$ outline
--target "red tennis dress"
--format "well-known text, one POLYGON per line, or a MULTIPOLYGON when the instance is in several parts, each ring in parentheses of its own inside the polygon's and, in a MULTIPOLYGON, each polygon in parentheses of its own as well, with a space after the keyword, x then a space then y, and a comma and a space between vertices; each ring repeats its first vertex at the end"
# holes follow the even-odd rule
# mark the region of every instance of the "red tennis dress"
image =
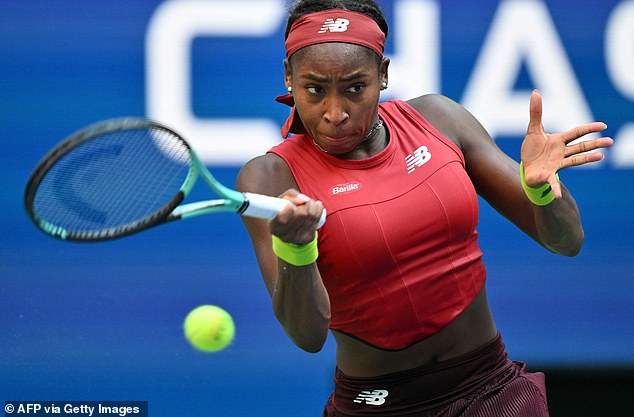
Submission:
POLYGON ((465 170, 465 161, 460 149, 436 130, 414 108, 402 101, 389 101, 379 105, 379 115, 388 130, 390 139, 386 149, 369 158, 360 160, 342 160, 319 149, 308 134, 296 134, 269 150, 286 161, 301 191, 312 198, 323 202, 328 212, 327 222, 319 232, 319 252, 318 267, 331 300, 331 328, 346 333, 382 349, 402 349, 436 333, 457 317, 468 306, 484 285, 486 275, 477 241, 478 200, 475 190, 465 170))

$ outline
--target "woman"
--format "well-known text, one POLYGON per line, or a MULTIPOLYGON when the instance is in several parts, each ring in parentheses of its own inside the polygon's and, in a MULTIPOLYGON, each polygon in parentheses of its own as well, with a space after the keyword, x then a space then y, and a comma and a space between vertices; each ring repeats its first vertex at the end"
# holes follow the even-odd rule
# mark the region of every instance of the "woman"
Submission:
POLYGON ((311 353, 321 350, 330 328, 337 344, 335 388, 324 409, 324 416, 374 415, 393 416, 548 416, 542 373, 528 374, 522 365, 508 360, 489 308, 484 285, 485 271, 477 241, 477 193, 546 249, 569 257, 578 254, 584 236, 576 203, 555 175, 559 169, 600 161, 602 154, 588 151, 612 145, 609 138, 589 140, 571 146, 570 141, 607 128, 602 122, 583 125, 561 134, 545 134, 541 125, 541 97, 537 91, 531 95, 529 128, 521 147, 521 167, 498 148, 481 125, 460 105, 443 96, 430 94, 405 102, 396 100, 379 104, 380 90, 387 88, 389 59, 383 56, 383 45, 389 28, 374 1, 305 1, 291 7, 286 32, 285 84, 290 94, 277 99, 294 107, 282 131, 283 137, 294 134, 264 155, 247 162, 238 176, 238 190, 281 196, 295 204, 270 221, 244 218, 278 320, 294 344, 311 353), (317 232, 318 220, 325 206, 328 213, 326 224, 317 232))

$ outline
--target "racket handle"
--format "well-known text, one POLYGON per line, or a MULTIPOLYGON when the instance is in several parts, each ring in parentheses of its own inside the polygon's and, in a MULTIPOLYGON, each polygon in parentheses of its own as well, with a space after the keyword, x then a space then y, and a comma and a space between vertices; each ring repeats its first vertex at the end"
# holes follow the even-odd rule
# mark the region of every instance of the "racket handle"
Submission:
MULTIPOLYGON (((285 199, 259 194, 245 192, 244 194, 248 202, 247 206, 241 214, 246 216, 260 218, 271 219, 277 216, 280 211, 286 207, 293 204, 291 202, 285 199)), ((321 217, 316 228, 321 228, 326 220, 326 208, 322 212, 321 217)))

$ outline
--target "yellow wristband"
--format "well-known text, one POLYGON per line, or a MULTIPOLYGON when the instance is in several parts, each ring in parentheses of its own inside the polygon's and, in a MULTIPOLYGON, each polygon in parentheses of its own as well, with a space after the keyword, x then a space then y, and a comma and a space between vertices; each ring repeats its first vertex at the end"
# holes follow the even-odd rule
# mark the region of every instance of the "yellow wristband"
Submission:
MULTIPOLYGON (((534 204, 540 206, 544 206, 550 204, 555 198, 551 185, 548 183, 542 185, 538 187, 532 187, 526 184, 525 178, 524 167, 523 162, 520 162, 520 172, 521 184, 524 191, 530 201, 534 204)), ((557 180, 559 181, 559 177, 556 173, 557 180)))
POLYGON ((274 235, 272 235, 272 245, 274 253, 281 259, 289 264, 297 266, 304 266, 309 265, 316 261, 318 257, 317 236, 317 232, 314 239, 310 243, 298 245, 286 242, 274 235))

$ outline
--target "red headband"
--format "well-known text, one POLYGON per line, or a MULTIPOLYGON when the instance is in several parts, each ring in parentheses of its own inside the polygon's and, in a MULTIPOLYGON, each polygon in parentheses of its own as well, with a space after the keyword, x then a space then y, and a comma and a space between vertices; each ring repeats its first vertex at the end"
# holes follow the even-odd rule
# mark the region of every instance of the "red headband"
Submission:
POLYGON ((301 48, 311 45, 330 42, 339 42, 355 44, 367 47, 377 53, 377 55, 382 56, 384 49, 385 35, 373 19, 360 13, 342 9, 332 9, 304 15, 294 22, 285 41, 287 58, 301 48))
MULTIPOLYGON (((377 55, 382 56, 384 49, 385 35, 374 20, 364 14, 342 9, 332 9, 304 15, 294 22, 285 41, 286 53, 287 58, 303 47, 321 43, 336 42, 356 44, 366 47, 374 51, 377 55)), ((278 102, 294 107, 281 130, 282 137, 287 138, 289 133, 306 133, 305 129, 294 105, 294 100, 292 94, 275 97, 278 102)))

